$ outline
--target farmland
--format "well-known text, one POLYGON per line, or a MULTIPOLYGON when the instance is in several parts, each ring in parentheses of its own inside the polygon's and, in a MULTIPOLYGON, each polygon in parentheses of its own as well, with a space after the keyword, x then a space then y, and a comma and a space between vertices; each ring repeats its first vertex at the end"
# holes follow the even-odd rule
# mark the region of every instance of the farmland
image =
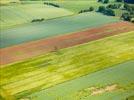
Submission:
POLYGON ((14 6, 10 4, 11 5, 1 6, 0 9, 0 24, 1 22, 0 27, 1 29, 5 29, 15 26, 20 25, 25 23, 29 23, 34 19, 44 18, 45 20, 59 17, 68 16, 73 14, 72 12, 65 9, 48 6, 40 3, 36 4, 18 4, 14 5, 14 6))
POLYGON ((103 4, 99 3, 95 0, 88 0, 90 1, 84 0, 80 0, 77 2, 76 0, 72 0, 58 1, 59 0, 51 1, 52 0, 48 1, 50 0, 46 1, 46 2, 50 2, 55 3, 59 5, 63 8, 67 9, 73 12, 78 13, 81 9, 85 9, 90 7, 91 6, 95 7, 96 8, 101 5, 103 4))
MULTIPOLYGON (((32 100, 44 100, 44 98, 46 98, 50 100, 90 100, 109 100, 110 98, 113 100, 126 100, 126 98, 131 97, 133 94, 134 96, 134 89, 133 91, 134 85, 134 79, 133 75, 134 71, 134 61, 129 61, 127 62, 113 66, 110 68, 87 75, 73 80, 68 82, 63 83, 45 90, 38 92, 33 94, 28 97, 24 97, 26 98, 30 98, 32 100), (101 88, 103 88, 107 86, 114 85, 112 84, 116 84, 116 89, 114 90, 103 92, 97 95, 91 95, 92 92, 94 87, 101 88), (126 86, 129 86, 127 89, 126 86)), ((95 92, 95 89, 94 90, 95 92)))
POLYGON ((20 62, 13 64, 8 65, 2 68, 1 69, 0 75, 2 80, 1 85, 2 96, 3 96, 8 99, 8 97, 13 98, 20 98, 27 95, 40 90, 48 88, 55 85, 78 77, 104 69, 119 63, 134 59, 134 47, 133 49, 134 42, 133 38, 134 38, 133 30, 132 32, 127 32, 122 34, 109 37, 91 42, 69 48, 63 49, 53 52, 37 57, 21 62, 20 62), (9 74, 4 74, 4 73, 8 73, 9 74))
POLYGON ((19 3, 21 1, 17 0, 1 0, 0 3, 1 4, 7 4, 11 2, 15 2, 19 3))
MULTIPOLYGON (((55 3, 59 5, 63 8, 67 9, 73 12, 78 13, 81 9, 85 9, 90 7, 92 7, 90 6, 95 7, 96 10, 97 8, 98 7, 104 5, 108 5, 106 4, 102 4, 98 2, 96 1, 98 0, 62 0, 64 1, 54 0, 55 1, 51 0, 46 0, 46 2, 50 2, 55 3)), ((114 0, 108 0, 111 2, 109 3, 114 3, 114 0)))
POLYGON ((56 19, 45 21, 46 22, 36 23, 28 24, 24 26, 19 26, 19 27, 6 30, 2 31, 0 34, 1 35, 0 48, 2 48, 19 44, 27 42, 33 41, 50 37, 55 36, 72 33, 73 32, 80 31, 87 28, 91 28, 103 25, 120 21, 119 18, 109 17, 98 13, 92 12, 90 13, 85 13, 77 15, 67 17, 56 19))
POLYGON ((41 40, 35 41, 28 43, 21 44, 16 46, 5 48, 0 50, 0 52, 3 58, 1 59, 0 64, 7 64, 12 63, 16 61, 19 61, 24 60, 28 58, 31 58, 35 56, 41 55, 43 53, 51 52, 59 49, 66 48, 72 46, 77 45, 91 41, 99 39, 110 36, 117 34, 125 33, 126 32, 133 31, 134 29, 134 25, 130 23, 126 22, 116 22, 118 23, 114 23, 110 24, 95 28, 93 28, 78 32, 71 34, 63 35, 47 39, 43 39, 41 40), (116 29, 113 28, 116 27, 116 29), (13 53, 10 53, 11 52, 13 53))
POLYGON ((121 0, 51 0, 1 0, 0 3, 0 69, 0 100, 133 100, 134 98, 134 35, 134 26, 133 22, 134 16, 133 10, 134 10, 133 4, 127 3, 121 0))
MULTIPOLYGON (((30 1, 8 0, 1 0, 0 4, 6 4, 3 6, 1 6, 0 11, 1 12, 0 16, 1 16, 0 20, 1 26, 0 24, 0 29, 6 29, 18 26, 19 25, 21 25, 32 22, 31 21, 31 20, 40 18, 44 18, 45 20, 55 18, 67 16, 69 16, 73 14, 77 14, 81 9, 86 9, 92 6, 96 8, 104 4, 99 3, 95 0, 85 1, 80 1, 76 2, 75 0, 71 1, 66 0, 64 1, 57 1, 59 0, 53 1, 50 0, 44 2, 50 2, 60 5, 60 8, 58 8, 42 4, 45 3, 42 1, 30 1), (17 3, 12 3, 12 2, 16 2, 17 3)), ((110 1, 114 2, 112 0, 110 1)))

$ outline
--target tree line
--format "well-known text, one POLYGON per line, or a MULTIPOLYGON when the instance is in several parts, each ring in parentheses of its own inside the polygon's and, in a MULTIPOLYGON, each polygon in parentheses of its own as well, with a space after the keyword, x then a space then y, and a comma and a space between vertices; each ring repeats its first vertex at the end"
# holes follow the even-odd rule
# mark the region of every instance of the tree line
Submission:
POLYGON ((52 6, 57 7, 59 8, 60 6, 56 4, 47 2, 44 2, 44 4, 52 6))
POLYGON ((134 22, 134 6, 132 5, 126 4, 125 2, 124 7, 124 9, 128 12, 123 13, 121 17, 121 19, 126 20, 124 21, 129 21, 134 22))
MULTIPOLYGON (((126 12, 122 13, 123 14, 119 17, 122 19, 126 21, 129 21, 134 22, 134 6, 130 4, 125 3, 124 0, 116 0, 116 2, 122 2, 122 3, 108 4, 105 6, 100 6, 98 7, 97 12, 99 12, 109 16, 116 16, 114 9, 119 9, 126 12)), ((94 7, 90 7, 86 9, 84 9, 79 11, 78 13, 82 13, 94 11, 94 7)), ((107 3, 109 3, 109 0, 98 0, 98 2, 107 3)))

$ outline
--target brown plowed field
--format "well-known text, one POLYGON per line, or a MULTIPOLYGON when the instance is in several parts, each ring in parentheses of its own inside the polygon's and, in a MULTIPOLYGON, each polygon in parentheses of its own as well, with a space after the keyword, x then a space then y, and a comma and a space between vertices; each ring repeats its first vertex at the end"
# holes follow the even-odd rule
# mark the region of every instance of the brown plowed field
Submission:
POLYGON ((134 24, 127 22, 120 22, 116 23, 110 24, 104 26, 90 29, 79 32, 78 32, 71 34, 60 36, 40 40, 31 42, 18 45, 1 49, 0 50, 0 65, 7 64, 22 60, 36 56, 40 55, 47 52, 54 51, 55 49, 59 49, 68 47, 84 43, 95 40, 103 38, 108 36, 112 36, 113 35, 122 33, 127 32, 134 30, 134 24))

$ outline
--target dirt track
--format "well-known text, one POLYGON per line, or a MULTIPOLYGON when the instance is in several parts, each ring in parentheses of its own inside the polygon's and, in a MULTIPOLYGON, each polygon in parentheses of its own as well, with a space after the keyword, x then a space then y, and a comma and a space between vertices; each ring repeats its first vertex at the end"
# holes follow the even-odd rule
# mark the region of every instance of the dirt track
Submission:
POLYGON ((29 58, 40 55, 47 52, 54 51, 55 49, 59 49, 68 47, 84 43, 95 40, 100 39, 105 37, 110 36, 117 34, 123 33, 124 32, 128 32, 134 30, 134 24, 126 22, 119 22, 117 23, 109 24, 101 27, 89 29, 84 31, 78 32, 71 34, 60 36, 50 38, 36 41, 31 42, 18 45, 1 49, 0 50, 0 63, 1 65, 6 64, 12 63, 17 61, 24 60, 28 58, 29 58))

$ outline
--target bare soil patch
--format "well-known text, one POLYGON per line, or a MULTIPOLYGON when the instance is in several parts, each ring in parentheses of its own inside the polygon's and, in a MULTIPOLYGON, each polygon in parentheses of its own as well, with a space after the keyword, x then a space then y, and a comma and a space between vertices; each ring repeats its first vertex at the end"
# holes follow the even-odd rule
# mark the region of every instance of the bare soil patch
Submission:
POLYGON ((110 92, 115 90, 119 88, 118 87, 117 84, 112 84, 114 85, 110 85, 103 88, 96 89, 92 91, 91 95, 96 95, 101 94, 106 92, 110 92))

